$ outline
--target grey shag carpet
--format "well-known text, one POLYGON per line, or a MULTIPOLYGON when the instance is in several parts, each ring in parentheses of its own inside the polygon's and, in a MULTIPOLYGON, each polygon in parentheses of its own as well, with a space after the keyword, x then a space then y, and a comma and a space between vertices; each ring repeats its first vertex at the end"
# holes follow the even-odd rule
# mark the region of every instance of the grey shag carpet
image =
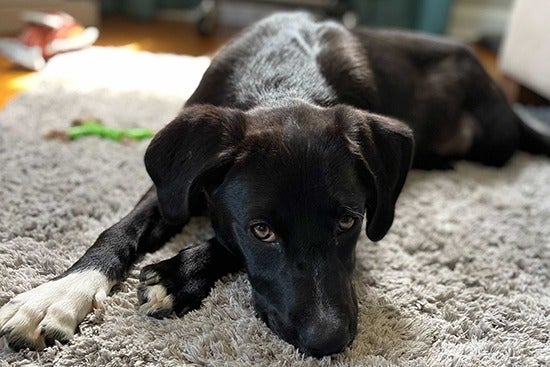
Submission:
MULTIPOLYGON (((357 247, 358 261, 356 280, 360 306, 358 335, 351 348, 342 354, 318 360, 304 356, 277 337, 254 316, 246 274, 234 274, 219 281, 201 308, 178 319, 156 320, 139 314, 135 290, 140 266, 171 256, 178 248, 208 237, 211 232, 207 220, 195 220, 162 251, 144 258, 106 302, 106 310, 88 315, 74 339, 66 345, 57 345, 40 352, 24 351, 16 353, 0 348, 0 366, 180 366, 185 365, 248 366, 550 366, 550 159, 518 153, 506 168, 499 170, 461 162, 453 172, 412 172, 399 200, 394 227, 383 241, 373 244, 362 235, 357 247)), ((150 184, 141 160, 148 142, 125 145, 92 137, 68 143, 44 140, 41 135, 46 129, 66 127, 74 117, 92 115, 118 126, 148 126, 157 129, 170 120, 195 86, 209 60, 167 55, 155 55, 122 49, 95 48, 55 58, 45 71, 40 73, 34 87, 11 102, 0 114, 0 306, 17 294, 37 286, 71 265, 104 229, 116 222, 129 210, 150 184)))

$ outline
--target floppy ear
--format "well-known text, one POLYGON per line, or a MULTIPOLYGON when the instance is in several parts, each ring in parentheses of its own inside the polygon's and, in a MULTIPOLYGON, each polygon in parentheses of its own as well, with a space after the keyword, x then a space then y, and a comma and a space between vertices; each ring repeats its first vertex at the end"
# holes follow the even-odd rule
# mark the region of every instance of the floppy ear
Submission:
POLYGON ((207 105, 185 107, 176 118, 155 135, 145 154, 145 163, 147 171, 155 185, 162 215, 168 222, 179 223, 187 221, 189 217, 190 196, 194 193, 203 178, 212 174, 218 174, 233 161, 236 153, 236 145, 243 139, 245 132, 244 116, 241 111, 207 105))
POLYGON ((367 173, 365 185, 374 184, 374 197, 369 197, 366 204, 367 212, 367 221, 366 232, 368 237, 373 241, 377 241, 383 238, 391 227, 394 217, 395 204, 405 182, 412 160, 414 145, 413 135, 411 129, 403 123, 395 119, 350 108, 344 108, 344 122, 347 126, 346 137, 350 150, 360 158, 361 164, 367 173))

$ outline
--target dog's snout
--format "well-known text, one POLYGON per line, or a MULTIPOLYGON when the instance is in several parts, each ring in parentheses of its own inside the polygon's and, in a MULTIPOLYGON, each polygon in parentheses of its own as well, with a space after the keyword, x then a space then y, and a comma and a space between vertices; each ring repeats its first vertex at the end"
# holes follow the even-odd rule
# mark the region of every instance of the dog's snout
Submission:
POLYGON ((316 357, 320 357, 341 352, 349 345, 353 338, 352 332, 348 322, 341 321, 343 322, 332 322, 328 323, 322 322, 317 322, 309 326, 304 328, 300 334, 301 349, 306 353, 316 357))

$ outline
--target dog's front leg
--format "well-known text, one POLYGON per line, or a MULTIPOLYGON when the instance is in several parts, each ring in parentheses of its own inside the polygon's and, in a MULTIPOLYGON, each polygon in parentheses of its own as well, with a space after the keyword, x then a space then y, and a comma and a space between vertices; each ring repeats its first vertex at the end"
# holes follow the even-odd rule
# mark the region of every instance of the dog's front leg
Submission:
POLYGON ((173 313, 180 315, 199 307, 202 301, 209 293, 216 280, 225 275, 240 270, 243 266, 242 261, 227 250, 214 238, 206 242, 192 246, 180 251, 176 256, 158 263, 149 265, 143 268, 140 275, 140 283, 138 287, 138 297, 141 304, 141 310, 151 316, 158 318, 166 317, 173 313))
POLYGON ((122 280, 131 266, 140 255, 158 249, 172 236, 181 230, 183 225, 171 225, 164 221, 161 216, 155 188, 151 188, 128 215, 100 235, 96 241, 74 265, 61 275, 48 282, 15 297, 0 309, 0 335, 5 337, 10 347, 16 350, 24 348, 41 349, 57 340, 66 341, 72 337, 77 326, 94 307, 100 307, 102 299, 109 293, 112 286, 122 280))

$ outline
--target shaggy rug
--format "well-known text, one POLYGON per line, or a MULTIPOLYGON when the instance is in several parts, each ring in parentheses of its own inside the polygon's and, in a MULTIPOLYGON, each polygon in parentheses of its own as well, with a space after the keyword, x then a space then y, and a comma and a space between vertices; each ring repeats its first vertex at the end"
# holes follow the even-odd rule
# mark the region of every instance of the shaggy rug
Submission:
MULTIPOLYGON (((301 355, 294 347, 277 338, 254 314, 246 274, 234 274, 221 279, 199 309, 177 319, 158 320, 139 314, 135 288, 140 267, 173 255, 181 247, 208 238, 212 231, 206 219, 194 220, 160 252, 145 257, 107 300, 105 310, 88 315, 69 344, 50 347, 41 352, 23 351, 16 353, 0 347, 0 366, 269 366, 550 366, 550 159, 520 153, 502 170, 461 162, 455 170, 443 172, 412 171, 398 203, 395 222, 388 236, 378 243, 371 243, 364 235, 359 239, 356 278, 360 312, 357 338, 344 353, 319 360, 301 355)), ((57 57, 40 73, 34 87, 11 102, 0 114, 0 306, 17 294, 41 284, 71 265, 103 230, 127 213, 151 183, 141 162, 147 142, 124 144, 91 137, 67 143, 42 139, 44 130, 65 127, 78 116, 97 116, 108 124, 127 127, 145 125, 157 130, 175 115, 186 97, 192 92, 209 60, 171 55, 155 55, 122 49, 96 48, 57 57)))

